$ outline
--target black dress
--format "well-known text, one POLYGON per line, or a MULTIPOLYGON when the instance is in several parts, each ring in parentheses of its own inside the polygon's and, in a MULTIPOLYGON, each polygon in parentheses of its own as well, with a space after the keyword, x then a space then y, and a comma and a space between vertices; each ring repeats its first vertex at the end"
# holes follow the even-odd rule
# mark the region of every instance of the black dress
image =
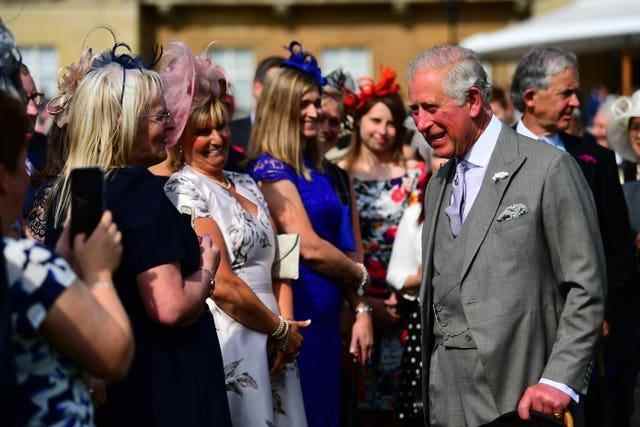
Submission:
MULTIPOLYGON (((197 237, 191 227, 188 218, 180 214, 166 197, 162 187, 167 178, 157 177, 141 166, 114 170, 107 179, 105 200, 123 236, 123 254, 121 264, 113 277, 118 294, 131 321, 135 339, 135 356, 128 376, 123 380, 107 387, 107 403, 98 409, 96 419, 98 426, 124 426, 128 425, 197 427, 204 426, 231 426, 225 387, 222 357, 213 319, 206 307, 201 317, 189 326, 173 327, 163 326, 150 318, 144 307, 136 280, 137 275, 155 266, 179 262, 183 277, 187 277, 200 268, 200 251, 197 237)), ((52 231, 48 220, 47 242, 52 243, 59 234, 52 231)))

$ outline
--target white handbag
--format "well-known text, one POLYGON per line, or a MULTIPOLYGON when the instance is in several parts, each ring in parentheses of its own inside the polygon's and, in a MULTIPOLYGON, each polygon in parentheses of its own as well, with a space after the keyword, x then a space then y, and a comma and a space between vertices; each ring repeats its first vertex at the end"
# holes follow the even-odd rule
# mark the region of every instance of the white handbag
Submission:
POLYGON ((299 234, 279 234, 277 237, 277 252, 273 267, 273 279, 288 279, 297 280, 299 277, 300 240, 299 234))

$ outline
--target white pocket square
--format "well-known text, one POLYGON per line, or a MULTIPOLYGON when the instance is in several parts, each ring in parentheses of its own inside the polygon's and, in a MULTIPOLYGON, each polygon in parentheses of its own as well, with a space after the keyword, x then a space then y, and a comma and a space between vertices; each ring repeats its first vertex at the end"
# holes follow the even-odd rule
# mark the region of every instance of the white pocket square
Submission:
POLYGON ((525 205, 521 203, 517 203, 509 206, 500 213, 496 219, 497 222, 503 222, 511 220, 519 217, 528 213, 528 209, 525 205))

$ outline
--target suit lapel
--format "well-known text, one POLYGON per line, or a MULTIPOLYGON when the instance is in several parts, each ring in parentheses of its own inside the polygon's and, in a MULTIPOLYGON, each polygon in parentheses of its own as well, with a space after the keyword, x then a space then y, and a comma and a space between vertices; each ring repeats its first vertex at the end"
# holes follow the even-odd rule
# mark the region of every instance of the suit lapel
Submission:
POLYGON ((523 155, 519 153, 517 137, 513 130, 503 125, 501 132, 487 168, 479 193, 464 225, 468 232, 463 265, 461 272, 460 284, 464 280, 473 261, 493 221, 505 193, 512 179, 526 159, 523 155), (495 174, 504 175, 503 172, 508 174, 505 178, 493 180, 495 174))
POLYGON ((429 219, 423 231, 423 250, 424 258, 423 276, 421 281, 420 294, 419 298, 423 303, 427 301, 425 298, 427 290, 431 288, 430 282, 433 275, 433 254, 435 238, 435 232, 439 215, 445 192, 447 180, 454 170, 453 166, 454 162, 448 161, 433 179, 436 186, 433 191, 437 195, 434 201, 428 200, 425 196, 425 209, 429 209, 431 216, 424 216, 429 219), (433 202, 433 208, 428 204, 433 202))

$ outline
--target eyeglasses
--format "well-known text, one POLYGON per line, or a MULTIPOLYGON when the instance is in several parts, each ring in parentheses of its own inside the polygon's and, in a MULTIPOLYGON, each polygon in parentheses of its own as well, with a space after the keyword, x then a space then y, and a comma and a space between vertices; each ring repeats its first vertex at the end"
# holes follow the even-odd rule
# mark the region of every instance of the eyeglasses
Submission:
POLYGON ((165 110, 164 111, 157 113, 145 114, 144 116, 149 118, 151 121, 162 124, 169 124, 171 123, 173 119, 172 115, 169 111, 165 110))
POLYGON ((45 94, 40 92, 35 92, 29 95, 28 95, 26 99, 26 103, 28 104, 33 101, 33 102, 36 107, 40 107, 43 103, 45 94))

